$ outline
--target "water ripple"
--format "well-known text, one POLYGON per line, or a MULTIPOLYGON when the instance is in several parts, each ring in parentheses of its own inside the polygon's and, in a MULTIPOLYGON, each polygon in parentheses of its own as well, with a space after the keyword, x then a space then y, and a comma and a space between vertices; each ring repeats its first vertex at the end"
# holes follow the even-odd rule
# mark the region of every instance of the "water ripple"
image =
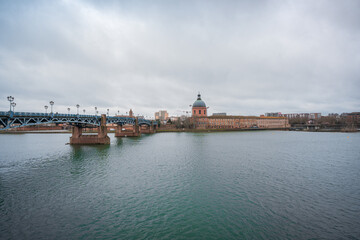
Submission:
POLYGON ((111 146, 86 146, 74 147, 64 144, 68 139, 69 135, 33 135, 11 136, 0 135, 4 143, 0 152, 0 237, 6 239, 76 239, 80 238, 131 239, 360 239, 360 179, 358 173, 360 169, 360 134, 353 134, 350 141, 342 134, 279 132, 230 132, 226 133, 172 133, 151 135, 140 138, 111 139, 111 146), (38 142, 37 146, 33 148, 33 142, 38 142))

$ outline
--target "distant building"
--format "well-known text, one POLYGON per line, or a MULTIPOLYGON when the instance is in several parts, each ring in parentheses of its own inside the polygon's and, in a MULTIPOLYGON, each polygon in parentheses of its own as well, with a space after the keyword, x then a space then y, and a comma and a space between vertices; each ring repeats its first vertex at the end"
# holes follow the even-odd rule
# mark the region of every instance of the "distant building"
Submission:
POLYGON ((159 112, 155 112, 155 120, 166 121, 169 119, 168 114, 166 110, 160 110, 159 112))
POLYGON ((204 101, 202 101, 200 93, 199 93, 196 101, 193 103, 192 108, 192 117, 206 117, 207 115, 207 109, 206 105, 204 101))
POLYGON ((261 116, 263 117, 249 116, 227 116, 226 113, 221 113, 218 115, 214 114, 211 116, 207 116, 207 110, 205 102, 201 100, 201 96, 199 93, 197 100, 194 102, 192 110, 192 117, 189 119, 193 127, 199 129, 212 129, 216 128, 223 129, 249 129, 253 128, 266 129, 282 129, 290 127, 288 118, 283 117, 269 117, 261 116))
POLYGON ((330 113, 329 112, 328 117, 339 118, 340 118, 340 115, 337 113, 330 113))
POLYGON ((360 112, 351 112, 353 113, 348 113, 346 117, 346 121, 351 123, 355 124, 360 127, 360 112))
POLYGON ((173 116, 168 119, 172 120, 170 121, 174 123, 175 122, 179 120, 180 118, 181 117, 173 116))
POLYGON ((321 117, 321 113, 309 113, 309 119, 316 120, 316 119, 320 119, 321 117))
POLYGON ((281 115, 289 119, 298 118, 305 118, 311 120, 309 119, 317 120, 315 119, 320 119, 321 117, 321 113, 293 113, 289 114, 285 114, 281 115))
POLYGON ((268 117, 282 117, 282 116, 281 112, 273 112, 271 113, 265 113, 265 116, 268 117))
POLYGON ((228 114, 224 113, 213 113, 212 116, 225 116, 228 114))
POLYGON ((219 128, 230 129, 234 128, 241 129, 253 128, 266 129, 278 129, 291 127, 290 126, 287 118, 283 117, 267 117, 245 116, 209 116, 211 117, 197 118, 193 119, 193 124, 194 122, 196 128, 208 129, 215 128, 219 128))

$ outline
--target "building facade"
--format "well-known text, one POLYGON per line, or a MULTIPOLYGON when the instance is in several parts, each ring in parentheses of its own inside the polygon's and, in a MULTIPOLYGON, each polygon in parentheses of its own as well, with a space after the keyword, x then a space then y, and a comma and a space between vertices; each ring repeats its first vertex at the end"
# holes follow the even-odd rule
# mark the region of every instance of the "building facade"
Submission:
POLYGON ((166 110, 160 110, 159 112, 155 112, 155 120, 166 121, 170 118, 169 117, 168 114, 166 110))
POLYGON ((290 126, 287 118, 283 117, 269 117, 261 116, 263 117, 251 116, 210 116, 208 117, 203 117, 193 118, 192 122, 195 126, 195 128, 202 129, 262 129, 278 129, 289 128, 290 126))
POLYGON ((321 113, 293 113, 289 114, 283 114, 282 116, 286 117, 290 119, 295 118, 305 118, 311 120, 309 119, 317 120, 315 119, 320 119, 321 117, 321 113))
POLYGON ((196 101, 193 103, 192 108, 192 117, 206 117, 207 115, 207 108, 205 103, 201 98, 201 97, 200 93, 199 93, 196 101))
POLYGON ((191 122, 194 128, 199 129, 285 129, 290 127, 289 120, 285 117, 273 117, 259 116, 261 117, 253 116, 228 116, 225 114, 218 114, 210 116, 207 116, 207 110, 205 102, 201 100, 201 96, 202 95, 198 94, 198 99, 193 103, 191 122))

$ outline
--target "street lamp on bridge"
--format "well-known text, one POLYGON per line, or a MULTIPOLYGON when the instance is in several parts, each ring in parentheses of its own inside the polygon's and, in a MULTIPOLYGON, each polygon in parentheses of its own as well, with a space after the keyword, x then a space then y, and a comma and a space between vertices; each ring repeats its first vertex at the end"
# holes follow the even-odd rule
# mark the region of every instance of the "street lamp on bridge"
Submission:
POLYGON ((14 97, 12 96, 8 96, 7 99, 10 103, 10 112, 11 110, 11 106, 13 105, 11 105, 14 100, 14 97))
POLYGON ((51 106, 51 113, 53 113, 53 109, 54 101, 51 101, 49 102, 51 106))
POLYGON ((68 112, 69 115, 70 113, 70 108, 67 108, 68 112))
POLYGON ((84 116, 86 111, 84 108, 83 110, 84 116))
POLYGON ((13 108, 13 112, 15 112, 15 109, 14 111, 16 104, 15 102, 12 102, 11 105, 13 108))
POLYGON ((109 116, 109 109, 107 109, 107 116, 109 116))
POLYGON ((80 105, 78 104, 76 105, 77 109, 77 115, 79 115, 79 109, 80 105))
POLYGON ((95 107, 95 116, 97 116, 97 107, 95 107))
POLYGON ((46 115, 47 113, 48 106, 46 105, 44 106, 45 110, 46 115))

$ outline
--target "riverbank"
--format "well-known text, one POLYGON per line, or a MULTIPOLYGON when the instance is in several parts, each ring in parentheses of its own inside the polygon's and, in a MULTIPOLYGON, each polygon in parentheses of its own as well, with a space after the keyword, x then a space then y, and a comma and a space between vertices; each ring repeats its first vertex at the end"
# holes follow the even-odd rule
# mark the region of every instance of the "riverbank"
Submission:
POLYGON ((218 132, 237 131, 257 131, 272 130, 276 130, 287 131, 290 129, 286 128, 264 128, 249 128, 245 129, 233 128, 229 128, 211 129, 161 129, 161 128, 156 130, 157 133, 164 132, 218 132))
MULTIPOLYGON (((36 134, 70 134, 73 132, 70 130, 39 130, 37 131, 0 131, 0 134, 36 134)), ((97 134, 97 131, 86 131, 88 132, 83 132, 83 134, 97 134)), ((110 133, 115 133, 115 130, 111 130, 107 132, 110 133)))
MULTIPOLYGON (((222 129, 163 129, 159 128, 161 129, 157 129, 155 133, 178 132, 217 132, 240 131, 270 131, 268 130, 277 131, 287 131, 310 132, 359 132, 359 130, 351 131, 344 131, 340 129, 326 129, 308 130, 304 130, 285 128, 252 128, 240 129, 236 128, 222 129)), ((73 132, 70 130, 48 130, 26 131, 15 131, 12 130, 8 131, 0 131, 0 134, 55 134, 70 134, 73 132)), ((86 131, 88 132, 83 132, 83 134, 97 134, 97 131, 86 131)), ((115 130, 108 130, 108 133, 115 133, 115 130)))

